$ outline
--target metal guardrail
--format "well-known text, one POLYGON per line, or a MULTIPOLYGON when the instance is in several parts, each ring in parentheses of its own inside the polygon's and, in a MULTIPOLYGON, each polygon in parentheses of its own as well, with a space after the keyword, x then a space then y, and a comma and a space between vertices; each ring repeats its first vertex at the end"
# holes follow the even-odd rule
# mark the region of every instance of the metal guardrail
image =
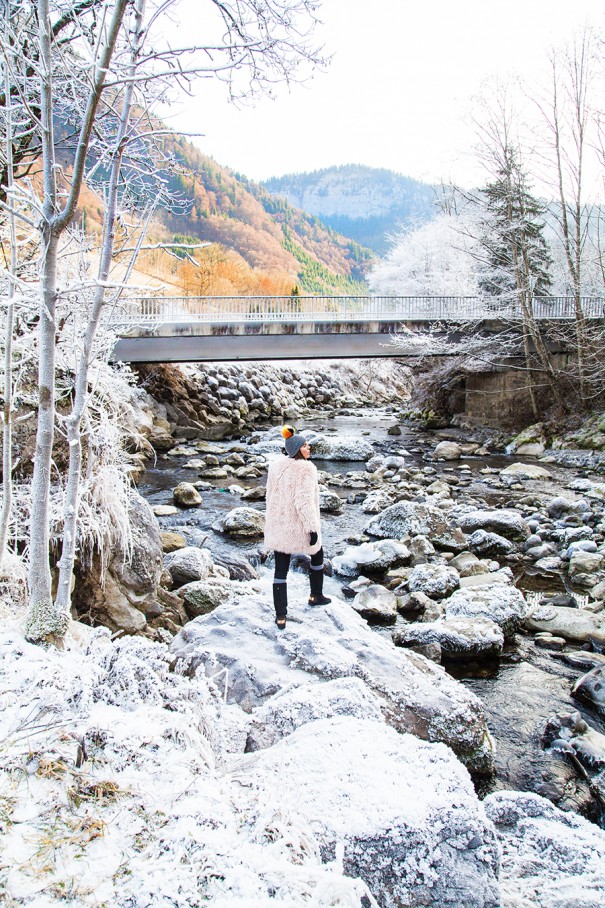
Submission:
MULTIPOLYGON (((178 323, 208 323, 292 321, 317 322, 378 321, 451 321, 458 322, 491 319, 517 320, 522 318, 521 308, 517 301, 503 301, 497 298, 465 297, 322 296, 302 297, 208 297, 139 297, 121 301, 111 320, 114 325, 178 323)), ((571 297, 534 298, 533 309, 535 319, 571 319, 576 317, 575 299, 571 297)), ((605 297, 583 297, 581 301, 583 313, 586 318, 605 318, 605 297)))

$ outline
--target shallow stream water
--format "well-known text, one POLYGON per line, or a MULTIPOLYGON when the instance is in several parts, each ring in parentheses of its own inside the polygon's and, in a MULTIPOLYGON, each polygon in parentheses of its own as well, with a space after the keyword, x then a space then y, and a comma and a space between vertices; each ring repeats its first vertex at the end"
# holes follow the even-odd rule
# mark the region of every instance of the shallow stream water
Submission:
MULTIPOLYGON (((540 741, 541 728, 550 716, 579 710, 590 726, 605 734, 605 723, 597 713, 571 698, 572 683, 584 672, 569 667, 552 654, 537 647, 530 636, 519 634, 514 645, 507 647, 502 659, 490 664, 445 666, 449 672, 483 701, 488 723, 496 744, 496 775, 487 787, 536 791, 550 797, 563 808, 581 811, 602 824, 604 814, 575 769, 566 763, 566 757, 543 750, 540 741)), ((410 468, 428 468, 438 472, 453 472, 461 478, 461 488, 471 484, 470 492, 493 506, 505 506, 512 498, 512 492, 491 488, 484 468, 498 470, 522 457, 501 455, 464 458, 454 464, 434 463, 424 458, 442 438, 439 434, 402 427, 402 435, 392 437, 387 431, 396 421, 393 415, 378 409, 329 418, 319 413, 306 420, 304 427, 328 434, 356 435, 369 438, 378 453, 403 454, 410 468), (471 471, 460 470, 466 464, 471 471)), ((211 529, 217 518, 234 508, 244 505, 264 510, 264 502, 247 502, 229 491, 229 485, 256 486, 265 480, 244 481, 232 478, 212 481, 212 488, 202 492, 203 507, 159 519, 162 529, 177 529, 190 544, 205 545, 216 555, 238 552, 259 567, 262 551, 259 542, 236 542, 211 529)), ((151 505, 172 504, 172 489, 181 481, 196 482, 198 471, 186 467, 188 456, 163 456, 145 474, 138 488, 151 505)), ((340 515, 323 514, 322 531, 327 558, 343 552, 347 538, 361 533, 369 518, 358 502, 348 502, 340 515)), ((573 479, 585 474, 580 470, 548 464, 559 493, 563 493, 573 479)), ((342 474, 364 470, 364 464, 314 460, 320 471, 342 474)), ((533 578, 520 574, 516 584, 531 596, 539 596, 533 578)), ((333 578, 327 581, 327 589, 335 591, 346 582, 333 578)), ((519 495, 539 493, 537 484, 530 482, 519 495)), ((393 627, 376 627, 376 632, 390 637, 393 627)), ((219 448, 238 447, 242 442, 219 442, 219 448)), ((345 486, 335 489, 344 498, 348 497, 345 486)), ((541 593, 561 591, 551 588, 541 593)))

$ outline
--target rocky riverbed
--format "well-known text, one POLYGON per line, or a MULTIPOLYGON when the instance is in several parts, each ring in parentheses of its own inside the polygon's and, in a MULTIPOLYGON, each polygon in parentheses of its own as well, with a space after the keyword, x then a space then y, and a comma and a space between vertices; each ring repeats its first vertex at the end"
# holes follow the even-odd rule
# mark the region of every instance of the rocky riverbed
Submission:
MULTIPOLYGON (((187 370, 178 394, 173 381, 167 403, 151 402, 148 435, 158 459, 148 463, 132 502, 133 558, 110 558, 103 588, 93 566, 78 578, 74 601, 81 620, 110 628, 80 629, 62 663, 8 632, 1 641, 8 739, 36 720, 14 786, 34 785, 38 808, 28 814, 11 795, 6 814, 15 820, 6 851, 15 867, 24 865, 28 839, 52 804, 60 777, 82 802, 89 790, 108 792, 97 812, 106 832, 89 871, 98 895, 116 905, 182 904, 199 897, 218 905, 283 904, 540 908, 598 908, 605 898, 605 834, 602 830, 605 781, 605 486, 599 454, 548 449, 540 425, 512 440, 492 431, 455 427, 427 430, 404 419, 400 398, 406 389, 384 375, 297 374, 223 367, 200 378, 187 370), (262 551, 264 484, 269 458, 282 456, 279 425, 285 417, 308 435, 320 476, 329 606, 309 608, 306 558, 297 559, 290 579, 290 613, 286 632, 275 630, 271 600, 271 556, 262 551), (211 378, 227 391, 210 429, 184 405, 212 388, 211 378), (137 866, 146 860, 165 862, 167 872, 144 883, 137 866), (132 881, 119 872, 125 853, 132 881), (36 716, 54 715, 48 731, 36 716)), ((15 869, 0 882, 27 905, 40 890, 15 869)), ((70 814, 61 807, 55 821, 70 826, 70 814)))
MULTIPOLYGON (((312 371, 225 366, 186 373, 182 385, 169 384, 169 403, 157 406, 151 438, 159 457, 141 480, 141 491, 155 511, 161 534, 154 544, 165 569, 124 599, 124 583, 116 584, 117 609, 105 592, 102 620, 116 631, 137 631, 170 639, 189 620, 208 614, 232 598, 234 583, 270 576, 271 561, 262 550, 264 480, 269 459, 280 453, 279 418, 273 428, 262 428, 278 411, 308 434, 320 472, 324 543, 333 594, 392 644, 444 666, 447 672, 480 696, 496 746, 490 758, 497 772, 480 789, 523 788, 544 793, 557 804, 602 821, 604 704, 600 691, 605 632, 605 593, 602 455, 589 451, 547 449, 542 425, 529 428, 512 441, 491 429, 451 427, 429 431, 401 418, 397 405, 409 379, 404 370, 398 384, 389 370, 376 373, 312 371), (235 406, 228 437, 212 441, 191 419, 189 408, 202 394, 220 391, 224 420, 235 406), (360 407, 367 395, 383 408, 360 407), (259 429, 242 435, 243 419, 259 429)), ((148 375, 149 389, 158 393, 158 379, 148 375)), ((307 567, 303 558, 294 567, 304 573, 307 567)), ((146 546, 154 535, 142 530, 146 546)))

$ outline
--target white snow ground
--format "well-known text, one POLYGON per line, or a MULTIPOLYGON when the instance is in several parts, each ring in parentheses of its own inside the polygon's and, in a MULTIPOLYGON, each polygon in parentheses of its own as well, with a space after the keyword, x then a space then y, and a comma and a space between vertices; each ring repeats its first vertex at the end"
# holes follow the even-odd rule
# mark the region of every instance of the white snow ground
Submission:
MULTIPOLYGON (((429 751, 434 784, 422 784, 414 772, 398 786, 389 778, 394 812, 424 818, 443 797, 469 808, 487 829, 493 829, 469 784, 466 771, 444 744, 431 745, 394 732, 377 719, 319 719, 315 735, 310 723, 267 750, 242 755, 251 716, 223 702, 220 688, 199 672, 193 679, 171 672, 168 647, 134 637, 112 642, 108 631, 75 625, 63 652, 27 644, 17 621, 6 615, 0 639, 0 904, 36 908, 65 905, 101 908, 186 908, 210 904, 218 908, 265 908, 269 906, 377 906, 364 881, 344 875, 342 845, 322 864, 322 834, 329 822, 344 836, 347 828, 367 825, 380 784, 380 765, 398 737, 410 761, 429 751), (339 780, 332 761, 321 758, 336 733, 351 745, 339 780), (346 804, 346 829, 326 813, 326 805, 346 804), (282 764, 279 747, 296 771, 274 774, 282 764), (361 766, 375 770, 374 792, 361 766), (459 774, 459 784, 452 787, 452 773, 459 774)), ((594 908, 605 903, 605 832, 578 818, 567 818, 541 798, 511 793, 505 809, 493 795, 490 809, 502 848, 501 908, 594 908)))

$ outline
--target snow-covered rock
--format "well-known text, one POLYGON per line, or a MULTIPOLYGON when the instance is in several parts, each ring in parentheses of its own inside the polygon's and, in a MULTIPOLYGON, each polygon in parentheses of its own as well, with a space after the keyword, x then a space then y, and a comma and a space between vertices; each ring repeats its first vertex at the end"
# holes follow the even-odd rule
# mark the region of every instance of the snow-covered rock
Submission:
POLYGON ((130 552, 122 551, 116 540, 103 565, 97 553, 89 566, 78 566, 72 603, 77 613, 86 615, 113 629, 135 634, 146 627, 145 612, 155 605, 162 568, 163 551, 158 523, 148 503, 134 491, 130 493, 129 516, 132 545, 130 552))
POLYGON ((340 434, 332 436, 324 435, 310 431, 302 432, 307 438, 311 447, 313 458, 332 461, 367 461, 374 455, 374 449, 370 442, 358 436, 353 435, 349 436, 340 434))
POLYGON ((265 521, 264 514, 257 510, 247 507, 237 507, 222 516, 212 525, 212 529, 216 532, 223 533, 229 536, 251 538, 259 538, 263 535, 265 521))
POLYGON ((393 492, 389 489, 377 489, 368 494, 362 503, 361 508, 364 513, 373 514, 379 513, 389 506, 393 500, 393 492))
POLYGON ((352 577, 364 572, 373 573, 385 572, 392 568, 406 563, 410 557, 410 553, 407 547, 403 544, 391 539, 386 539, 379 542, 366 543, 356 546, 349 546, 342 555, 332 558, 332 565, 335 572, 343 576, 352 577))
MULTIPOLYGON (((183 669, 189 672, 202 668, 209 677, 222 677, 227 702, 236 702, 245 710, 252 711, 283 689, 295 684, 349 677, 359 677, 384 700, 387 721, 399 731, 413 733, 424 739, 446 742, 468 766, 488 772, 492 763, 491 742, 480 701, 438 667, 414 653, 395 648, 392 643, 373 632, 347 603, 336 601, 320 609, 307 606, 290 607, 287 630, 272 633, 274 615, 269 598, 250 595, 244 608, 234 603, 224 604, 208 615, 194 620, 183 628, 171 644, 171 652, 183 669)), ((296 577, 288 585, 293 600, 296 577)))
POLYGON ((191 618, 206 614, 214 609, 227 600, 231 594, 233 586, 228 580, 211 577, 206 579, 190 582, 180 588, 178 594, 182 598, 187 615, 191 618))
POLYGON ((343 501, 338 494, 330 490, 323 488, 319 488, 319 502, 321 512, 328 513, 338 514, 342 512, 344 505, 343 501))
POLYGON ((240 813, 248 816, 247 833, 254 841, 263 842, 283 825, 284 817, 296 816, 297 822, 314 831, 309 847, 317 847, 323 861, 339 861, 347 875, 363 879, 380 907, 433 905, 442 908, 495 908, 499 905, 498 876, 499 856, 495 837, 467 773, 446 746, 424 743, 409 735, 400 735, 384 724, 345 716, 309 722, 270 748, 240 759, 234 774, 233 797, 240 813))
POLYGON ((514 549, 514 544, 500 534, 482 529, 477 529, 469 535, 466 541, 468 547, 475 554, 487 556, 505 556, 511 553, 514 549))
POLYGON ((535 794, 500 791, 486 797, 483 802, 487 815, 495 825, 501 850, 500 891, 504 908, 601 908, 605 901, 605 831, 573 813, 561 811, 549 801, 535 794))
POLYGON ((254 712, 249 726, 246 750, 250 752, 272 746, 275 742, 288 735, 304 724, 320 719, 346 715, 377 722, 383 721, 380 700, 361 679, 351 677, 327 681, 322 684, 304 683, 285 690, 271 698, 254 712))
POLYGON ((419 623, 407 624, 393 632, 392 638, 396 645, 401 646, 440 644, 442 655, 452 660, 488 659, 500 656, 504 646, 504 636, 499 626, 487 618, 478 618, 452 617, 428 623, 419 623))
POLYGON ((354 610, 370 623, 390 624, 395 623, 397 616, 397 598, 393 592, 378 584, 372 584, 366 588, 360 591, 351 604, 354 610))
POLYGON ((496 533, 508 539, 515 541, 524 541, 531 533, 521 513, 513 509, 502 509, 495 510, 472 510, 458 515, 458 525, 465 533, 471 533, 476 530, 480 529, 496 533))
POLYGON ((213 565, 212 555, 208 549, 191 546, 186 546, 166 555, 164 559, 164 566, 170 573, 174 586, 178 588, 191 582, 207 578, 213 565))
POLYGON ((433 598, 444 598, 454 592, 460 586, 460 576, 456 570, 446 565, 426 563, 418 565, 412 569, 408 579, 408 587, 411 592, 421 592, 433 598))
POLYGON ((501 584, 495 584, 487 587, 459 589, 445 601, 446 617, 486 618, 496 623, 502 630, 506 639, 511 639, 520 627, 528 611, 528 605, 523 593, 514 587, 501 584))
POLYGON ((428 537, 433 544, 439 548, 460 552, 467 548, 467 537, 457 528, 450 525, 443 512, 439 508, 415 502, 403 501, 389 507, 365 525, 364 532, 382 538, 392 538, 399 539, 407 535, 411 536, 422 535, 428 537))

